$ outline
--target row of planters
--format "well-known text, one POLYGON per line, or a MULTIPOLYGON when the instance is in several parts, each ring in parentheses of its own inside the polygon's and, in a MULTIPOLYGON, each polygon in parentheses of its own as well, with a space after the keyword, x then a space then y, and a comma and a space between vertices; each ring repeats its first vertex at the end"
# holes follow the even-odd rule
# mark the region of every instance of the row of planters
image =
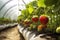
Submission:
POLYGON ((22 27, 27 28, 28 28, 28 30, 35 32, 35 31, 39 33, 43 33, 50 34, 51 36, 51 34, 55 35, 56 34, 59 39, 60 35, 60 11, 59 13, 60 9, 60 5, 58 4, 60 4, 60 0, 34 0, 34 1, 27 4, 25 4, 26 9, 22 10, 21 9, 21 14, 22 15, 18 16, 18 20, 17 20, 20 25, 22 25, 22 27))
POLYGON ((11 23, 15 23, 17 21, 6 18, 0 18, 0 25, 5 24, 11 23))

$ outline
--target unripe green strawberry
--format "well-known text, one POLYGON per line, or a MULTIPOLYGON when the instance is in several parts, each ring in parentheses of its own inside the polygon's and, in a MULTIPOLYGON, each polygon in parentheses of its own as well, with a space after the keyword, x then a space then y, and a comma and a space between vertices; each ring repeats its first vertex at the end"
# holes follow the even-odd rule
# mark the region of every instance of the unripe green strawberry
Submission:
POLYGON ((60 33, 60 27, 57 27, 56 32, 56 33, 60 33))

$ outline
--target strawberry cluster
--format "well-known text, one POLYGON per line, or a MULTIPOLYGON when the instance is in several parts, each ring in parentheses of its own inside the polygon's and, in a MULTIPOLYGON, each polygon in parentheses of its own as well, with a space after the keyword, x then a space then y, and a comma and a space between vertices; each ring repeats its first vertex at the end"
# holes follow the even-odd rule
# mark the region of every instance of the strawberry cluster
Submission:
POLYGON ((32 20, 36 25, 39 24, 37 22, 39 21, 41 24, 37 26, 37 28, 38 32, 39 31, 43 29, 47 28, 47 24, 49 20, 49 18, 45 15, 41 15, 39 18, 37 15, 33 15, 32 20))

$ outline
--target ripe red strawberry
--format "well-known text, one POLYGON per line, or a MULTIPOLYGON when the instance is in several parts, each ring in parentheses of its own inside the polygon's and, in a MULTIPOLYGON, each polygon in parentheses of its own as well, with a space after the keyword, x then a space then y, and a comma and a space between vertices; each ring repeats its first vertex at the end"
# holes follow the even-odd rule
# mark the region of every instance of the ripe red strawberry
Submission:
POLYGON ((48 23, 49 19, 46 15, 41 15, 39 18, 41 24, 45 24, 44 25, 48 23))
POLYGON ((38 22, 38 16, 37 15, 33 15, 32 20, 34 22, 38 22))

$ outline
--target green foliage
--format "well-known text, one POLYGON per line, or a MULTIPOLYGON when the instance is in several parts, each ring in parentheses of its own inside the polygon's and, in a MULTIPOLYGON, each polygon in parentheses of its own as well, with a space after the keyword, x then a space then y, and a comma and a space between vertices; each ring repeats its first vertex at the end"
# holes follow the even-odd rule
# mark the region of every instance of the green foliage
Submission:
POLYGON ((0 25, 3 24, 14 23, 17 21, 6 18, 0 18, 0 25))
POLYGON ((50 6, 55 5, 56 4, 58 0, 45 0, 44 3, 45 1, 45 5, 50 6))
POLYGON ((26 8, 30 7, 28 6, 30 5, 34 7, 34 8, 37 7, 37 1, 33 1, 26 5, 26 8))

